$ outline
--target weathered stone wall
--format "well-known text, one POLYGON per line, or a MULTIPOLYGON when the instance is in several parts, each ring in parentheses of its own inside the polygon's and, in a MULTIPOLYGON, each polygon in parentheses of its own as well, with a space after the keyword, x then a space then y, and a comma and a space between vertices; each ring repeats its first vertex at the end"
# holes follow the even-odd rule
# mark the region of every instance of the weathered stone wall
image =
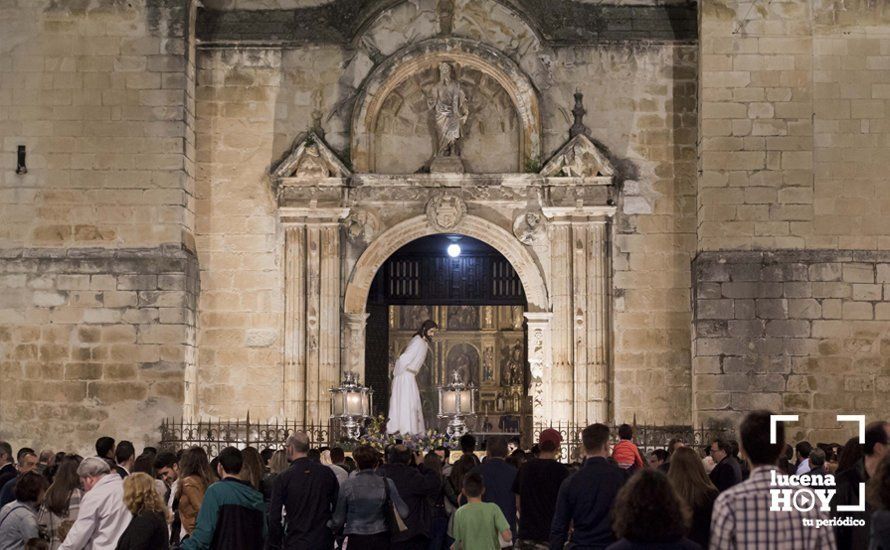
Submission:
POLYGON ((753 8, 750 2, 714 0, 702 3, 701 26, 701 171, 699 195, 699 237, 701 249, 754 248, 803 248, 886 249, 890 243, 890 220, 884 213, 890 195, 882 162, 890 134, 890 72, 890 19, 881 3, 845 2, 842 10, 837 2, 799 0, 779 2, 753 8))
POLYGON ((695 267, 695 315, 694 402, 700 418, 731 422, 739 412, 760 408, 799 414, 801 422, 791 428, 797 437, 806 436, 815 441, 845 441, 851 428, 838 426, 835 414, 866 414, 868 418, 885 417, 888 411, 887 394, 890 389, 890 365, 886 358, 890 345, 890 253, 866 251, 790 251, 706 252, 698 256, 695 267))
POLYGON ((184 373, 194 353, 195 307, 198 292, 195 256, 176 247, 138 249, 98 250, 58 249, 3 249, 0 256, 0 438, 11 440, 15 446, 72 450, 87 454, 98 433, 143 444, 156 442, 161 418, 182 415, 184 373))
POLYGON ((196 395, 197 415, 242 419, 250 411, 252 418, 269 418, 281 414, 282 388, 284 302, 283 273, 283 232, 278 223, 275 197, 265 175, 278 153, 272 148, 276 132, 276 102, 280 99, 281 53, 269 50, 233 51, 203 51, 198 59, 197 108, 198 116, 197 241, 201 278, 198 386, 196 395))
POLYGON ((86 450, 98 432, 139 442, 156 441, 160 417, 181 414, 188 371, 193 373, 197 279, 193 251, 194 65, 194 2, 162 0, 67 2, 44 0, 14 0, 0 4, 0 266, 0 361, 3 379, 0 400, 0 437, 18 445, 86 450), (15 174, 17 146, 26 145, 28 174, 15 174))
POLYGON ((856 0, 847 2, 794 0, 756 4, 726 0, 702 2, 700 34, 701 58, 701 125, 698 224, 699 249, 693 280, 695 300, 694 395, 697 420, 736 419, 743 412, 760 406, 802 414, 798 432, 815 440, 843 440, 849 429, 838 431, 834 413, 865 414, 872 419, 890 412, 885 398, 890 370, 881 358, 890 328, 886 315, 887 297, 882 291, 890 231, 886 210, 890 198, 884 165, 890 129, 890 72, 890 20, 885 4, 856 0))
POLYGON ((186 29, 190 20, 186 2, 147 0, 125 4, 108 0, 92 2, 5 1, 0 19, 0 97, 3 171, 0 189, 0 246, 156 246, 163 243, 191 243, 192 184, 188 167, 192 149, 186 123, 188 110, 186 29), (15 175, 17 145, 27 146, 29 174, 15 175))

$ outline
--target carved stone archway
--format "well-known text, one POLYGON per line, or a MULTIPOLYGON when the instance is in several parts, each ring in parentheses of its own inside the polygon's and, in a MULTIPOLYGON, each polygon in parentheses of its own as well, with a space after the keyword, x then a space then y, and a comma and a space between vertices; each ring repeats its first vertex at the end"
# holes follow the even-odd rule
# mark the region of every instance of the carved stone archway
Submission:
MULTIPOLYGON (((369 290, 375 274, 387 259, 401 247, 419 238, 441 232, 430 224, 427 216, 421 215, 402 222, 390 228, 371 243, 358 260, 347 284, 344 301, 344 313, 348 315, 364 313, 369 290)), ((502 253, 515 269, 521 280, 527 297, 530 312, 540 312, 549 310, 549 303, 547 289, 539 267, 526 248, 510 233, 492 222, 477 216, 467 215, 451 233, 466 235, 488 243, 502 253)))
POLYGON ((529 78, 516 63, 499 51, 480 43, 457 38, 439 38, 422 41, 386 58, 367 78, 357 99, 353 113, 350 153, 354 172, 376 172, 373 137, 378 116, 386 98, 400 84, 424 68, 443 61, 454 62, 476 69, 493 78, 509 96, 517 113, 521 129, 519 154, 520 166, 528 159, 541 160, 542 150, 541 127, 541 113, 537 93, 529 78))
MULTIPOLYGON (((478 239, 496 248, 511 263, 523 286, 528 304, 527 318, 529 327, 528 358, 532 377, 529 390, 532 398, 535 422, 541 423, 549 386, 545 381, 545 371, 552 361, 550 355, 550 308, 547 288, 540 267, 525 247, 510 233, 496 224, 481 217, 466 215, 452 232, 478 239)), ((344 354, 341 360, 345 368, 364 376, 365 358, 365 331, 368 315, 366 308, 369 290, 375 275, 390 256, 403 246, 417 239, 442 232, 431 224, 427 216, 421 215, 402 222, 394 226, 375 239, 360 257, 353 270, 346 287, 343 305, 347 336, 344 342, 344 354)))

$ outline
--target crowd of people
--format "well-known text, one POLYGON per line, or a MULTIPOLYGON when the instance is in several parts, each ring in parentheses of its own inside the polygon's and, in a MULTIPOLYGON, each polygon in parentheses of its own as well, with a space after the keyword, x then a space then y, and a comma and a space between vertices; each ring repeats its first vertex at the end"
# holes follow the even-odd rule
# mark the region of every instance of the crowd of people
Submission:
POLYGON ((580 460, 567 466, 558 460, 563 441, 557 430, 543 430, 532 450, 518 449, 518 441, 489 437, 481 461, 472 434, 460 437, 460 451, 442 447, 422 454, 397 443, 382 452, 364 444, 347 456, 341 448, 317 449, 302 431, 290 435, 283 450, 225 447, 211 461, 204 449, 195 446, 175 454, 146 447, 137 457, 133 443, 102 437, 95 442, 95 457, 20 448, 15 455, 9 444, 0 441, 0 549, 98 549, 144 550, 255 549, 457 550, 672 549, 890 550, 890 422, 875 422, 866 427, 864 445, 856 437, 843 445, 786 444, 781 422, 776 427, 776 443, 771 443, 769 411, 750 412, 739 426, 739 442, 717 439, 699 451, 678 440, 644 455, 634 443, 632 426, 620 425, 614 446, 609 426, 594 423, 582 430, 580 460), (776 479, 781 475, 794 488, 814 478, 835 491, 828 511, 819 506, 786 506, 777 510, 776 479), (865 511, 837 513, 838 505, 859 505, 859 483, 867 487, 865 511))

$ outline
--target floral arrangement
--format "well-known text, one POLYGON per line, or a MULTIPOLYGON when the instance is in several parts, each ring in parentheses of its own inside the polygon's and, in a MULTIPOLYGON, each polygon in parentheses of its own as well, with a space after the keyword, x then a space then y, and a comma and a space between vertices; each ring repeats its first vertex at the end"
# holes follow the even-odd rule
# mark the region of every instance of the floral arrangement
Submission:
POLYGON ((356 440, 356 446, 366 444, 382 452, 388 447, 399 443, 404 445, 413 451, 427 452, 438 447, 451 447, 451 438, 446 434, 434 429, 429 429, 420 434, 386 434, 386 419, 383 415, 372 418, 367 430, 356 440))

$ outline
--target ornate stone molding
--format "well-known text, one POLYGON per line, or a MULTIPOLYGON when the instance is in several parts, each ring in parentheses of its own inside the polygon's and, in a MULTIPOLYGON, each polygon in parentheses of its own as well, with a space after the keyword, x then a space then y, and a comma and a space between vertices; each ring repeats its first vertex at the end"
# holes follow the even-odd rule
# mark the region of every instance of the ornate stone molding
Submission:
POLYGON ((524 314, 527 321, 528 331, 528 347, 527 354, 531 376, 529 392, 532 399, 534 421, 535 425, 547 422, 551 419, 552 385, 551 381, 552 371, 551 324, 553 314, 548 312, 528 312, 524 314))

